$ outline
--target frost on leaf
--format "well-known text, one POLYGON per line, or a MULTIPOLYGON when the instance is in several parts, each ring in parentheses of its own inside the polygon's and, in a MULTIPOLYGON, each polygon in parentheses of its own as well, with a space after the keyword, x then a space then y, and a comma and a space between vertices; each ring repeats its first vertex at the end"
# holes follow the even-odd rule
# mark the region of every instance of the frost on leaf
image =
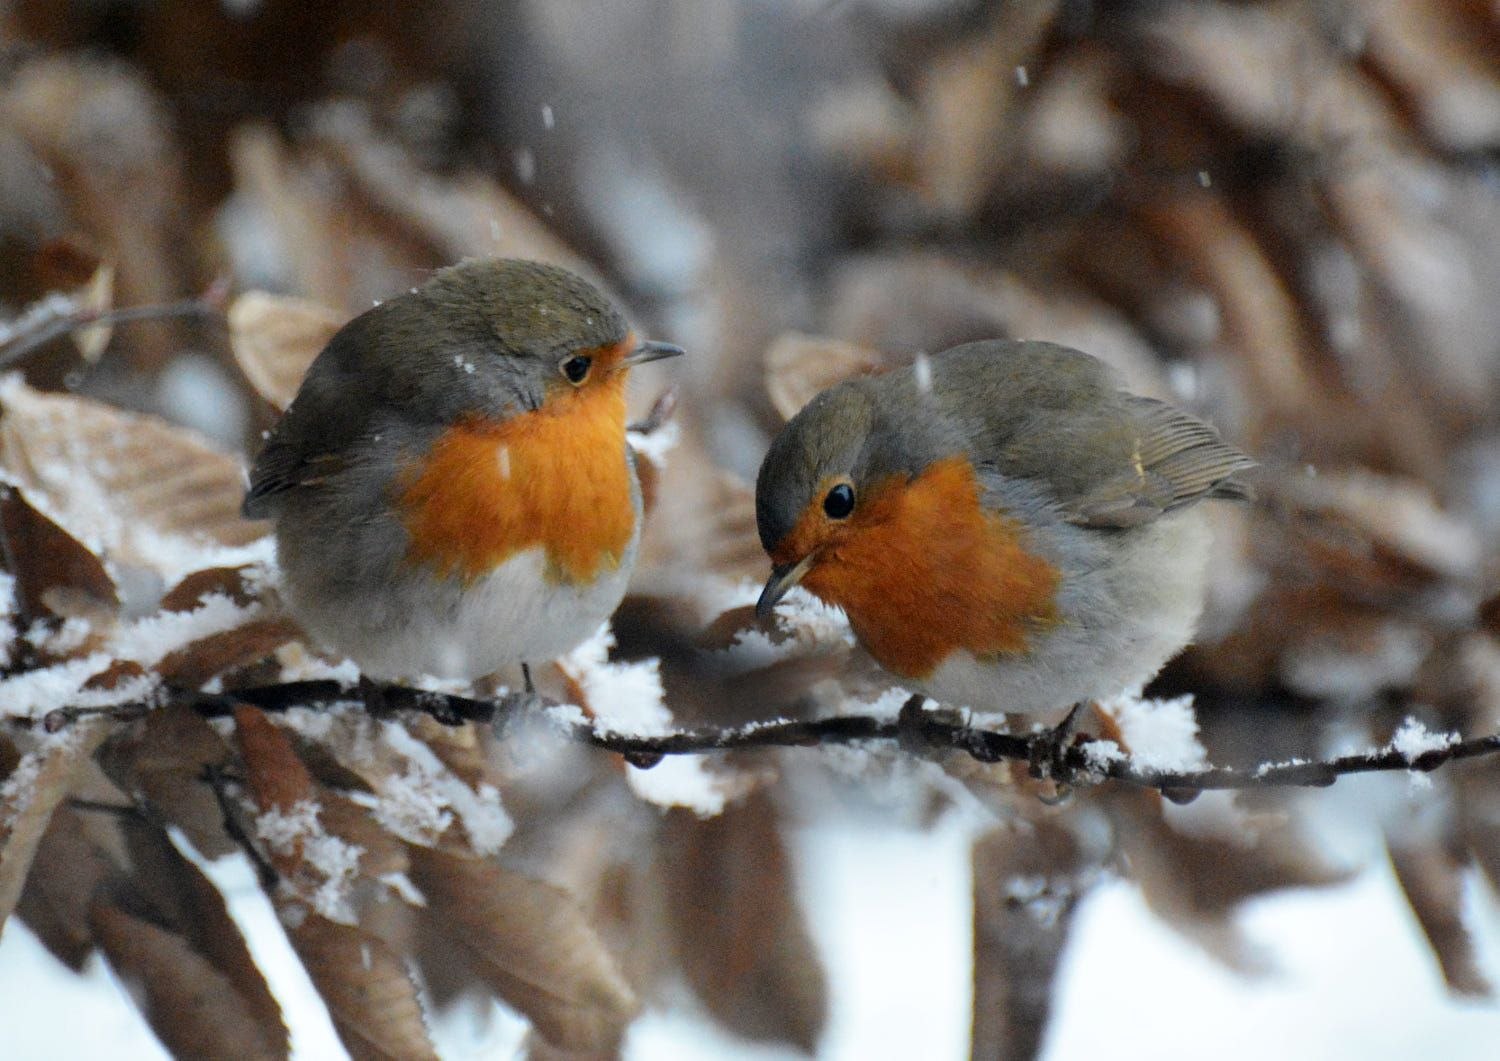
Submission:
POLYGON ((34 748, 19 759, 0 785, 0 927, 4 924, 19 898, 34 856, 56 807, 69 795, 74 784, 108 731, 102 723, 79 724, 60 733, 43 737, 34 748))
POLYGON ((97 554, 150 569, 171 583, 200 568, 244 561, 247 547, 264 537, 265 527, 242 520, 238 512, 244 488, 243 465, 185 431, 153 417, 128 413, 89 399, 34 391, 15 377, 7 377, 0 389, 0 470, 27 490, 29 497, 97 554))

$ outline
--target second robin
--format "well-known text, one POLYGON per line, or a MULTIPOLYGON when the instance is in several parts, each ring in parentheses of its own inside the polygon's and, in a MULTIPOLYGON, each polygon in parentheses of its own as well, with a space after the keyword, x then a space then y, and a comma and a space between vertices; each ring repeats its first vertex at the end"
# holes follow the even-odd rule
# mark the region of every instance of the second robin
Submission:
POLYGON ((1056 716, 1076 704, 1140 687, 1191 639, 1203 600, 1212 537, 1202 501, 1248 496, 1234 476, 1254 464, 1208 425, 1171 405, 1121 391, 1104 363, 1082 352, 1043 342, 986 341, 957 347, 904 370, 842 383, 820 394, 793 418, 774 441, 759 472, 756 495, 759 534, 774 567, 757 607, 763 616, 796 584, 845 611, 858 640, 883 667, 910 688, 957 707, 1056 716))
POLYGON ((602 292, 564 268, 527 261, 483 258, 440 270, 425 285, 363 313, 340 330, 318 356, 254 465, 243 510, 246 517, 274 519, 283 590, 291 612, 317 641, 354 659, 368 678, 423 676, 473 679, 510 664, 551 659, 590 636, 622 600, 639 541, 642 501, 626 433, 626 377, 631 366, 684 352, 671 344, 639 341, 602 292))

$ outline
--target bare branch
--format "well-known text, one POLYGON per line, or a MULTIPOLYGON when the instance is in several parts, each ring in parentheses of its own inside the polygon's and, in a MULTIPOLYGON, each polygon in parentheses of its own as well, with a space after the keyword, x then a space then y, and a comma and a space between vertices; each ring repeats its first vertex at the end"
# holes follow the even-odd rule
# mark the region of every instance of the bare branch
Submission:
MULTIPOLYGON (((1155 790, 1183 802, 1205 791, 1329 786, 1340 777, 1363 773, 1405 771, 1427 773, 1454 762, 1500 753, 1500 733, 1459 741, 1412 756, 1393 747, 1317 761, 1296 760, 1247 766, 1208 766, 1194 770, 1160 770, 1140 763, 1111 744, 1080 735, 1061 741, 1054 730, 1022 735, 971 727, 949 712, 920 710, 920 698, 914 698, 896 720, 851 714, 801 721, 778 720, 730 729, 705 727, 648 737, 602 730, 587 722, 559 724, 568 739, 619 755, 640 768, 653 767, 666 756, 886 742, 910 754, 930 757, 959 752, 985 764, 1011 760, 1029 764, 1032 775, 1066 786, 1095 784, 1107 780, 1155 790)), ((538 699, 522 695, 483 700, 390 685, 381 687, 381 701, 388 712, 417 711, 448 725, 487 723, 502 729, 529 715, 538 715, 538 699)), ((186 704, 205 717, 228 717, 237 704, 251 704, 268 712, 362 701, 334 681, 306 681, 250 688, 227 694, 177 693, 166 698, 186 704)), ((41 722, 51 732, 84 718, 102 716, 133 721, 160 704, 135 702, 100 708, 58 708, 41 722)))
POLYGON ((217 279, 198 297, 170 303, 142 305, 103 311, 74 304, 71 309, 62 309, 49 302, 40 303, 40 311, 28 314, 16 323, 15 330, 0 345, 0 369, 8 367, 54 340, 80 329, 97 325, 175 318, 222 319, 228 292, 228 280, 222 277, 217 279))

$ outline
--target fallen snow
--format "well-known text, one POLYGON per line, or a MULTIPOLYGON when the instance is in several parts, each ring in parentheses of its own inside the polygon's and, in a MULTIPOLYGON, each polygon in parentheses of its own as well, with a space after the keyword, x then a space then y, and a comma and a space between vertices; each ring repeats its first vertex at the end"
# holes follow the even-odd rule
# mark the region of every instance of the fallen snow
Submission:
POLYGON ((1125 693, 1101 702, 1098 707, 1119 725, 1133 764, 1144 770, 1178 772, 1200 769, 1207 765, 1206 753, 1198 738, 1198 724, 1193 712, 1193 699, 1191 694, 1167 700, 1145 699, 1134 693, 1125 693))
POLYGON ((1427 730, 1423 723, 1412 717, 1407 717, 1393 736, 1388 748, 1400 754, 1409 763, 1413 763, 1423 755, 1429 752, 1444 750, 1461 742, 1457 733, 1447 732, 1435 733, 1427 730))
POLYGON ((326 919, 345 924, 356 924, 358 920, 351 902, 351 894, 363 849, 327 832, 319 819, 319 805, 313 800, 301 800, 286 812, 275 809, 260 812, 256 817, 256 834, 273 853, 300 859, 300 868, 310 871, 305 880, 302 874, 282 875, 281 886, 290 895, 306 903, 326 919))

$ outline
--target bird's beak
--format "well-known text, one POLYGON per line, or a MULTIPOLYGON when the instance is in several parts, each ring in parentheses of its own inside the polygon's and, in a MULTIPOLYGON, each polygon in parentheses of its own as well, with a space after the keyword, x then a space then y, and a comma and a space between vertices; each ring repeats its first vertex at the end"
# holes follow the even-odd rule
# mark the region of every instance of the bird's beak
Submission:
POLYGON ((794 587, 798 585, 812 567, 815 554, 811 553, 793 565, 783 565, 774 567, 756 604, 756 615, 763 620, 769 618, 778 602, 794 587))
POLYGON ((619 364, 621 368, 627 368, 657 360, 680 356, 686 352, 682 347, 668 343, 656 341, 643 341, 630 354, 623 358, 619 364))

